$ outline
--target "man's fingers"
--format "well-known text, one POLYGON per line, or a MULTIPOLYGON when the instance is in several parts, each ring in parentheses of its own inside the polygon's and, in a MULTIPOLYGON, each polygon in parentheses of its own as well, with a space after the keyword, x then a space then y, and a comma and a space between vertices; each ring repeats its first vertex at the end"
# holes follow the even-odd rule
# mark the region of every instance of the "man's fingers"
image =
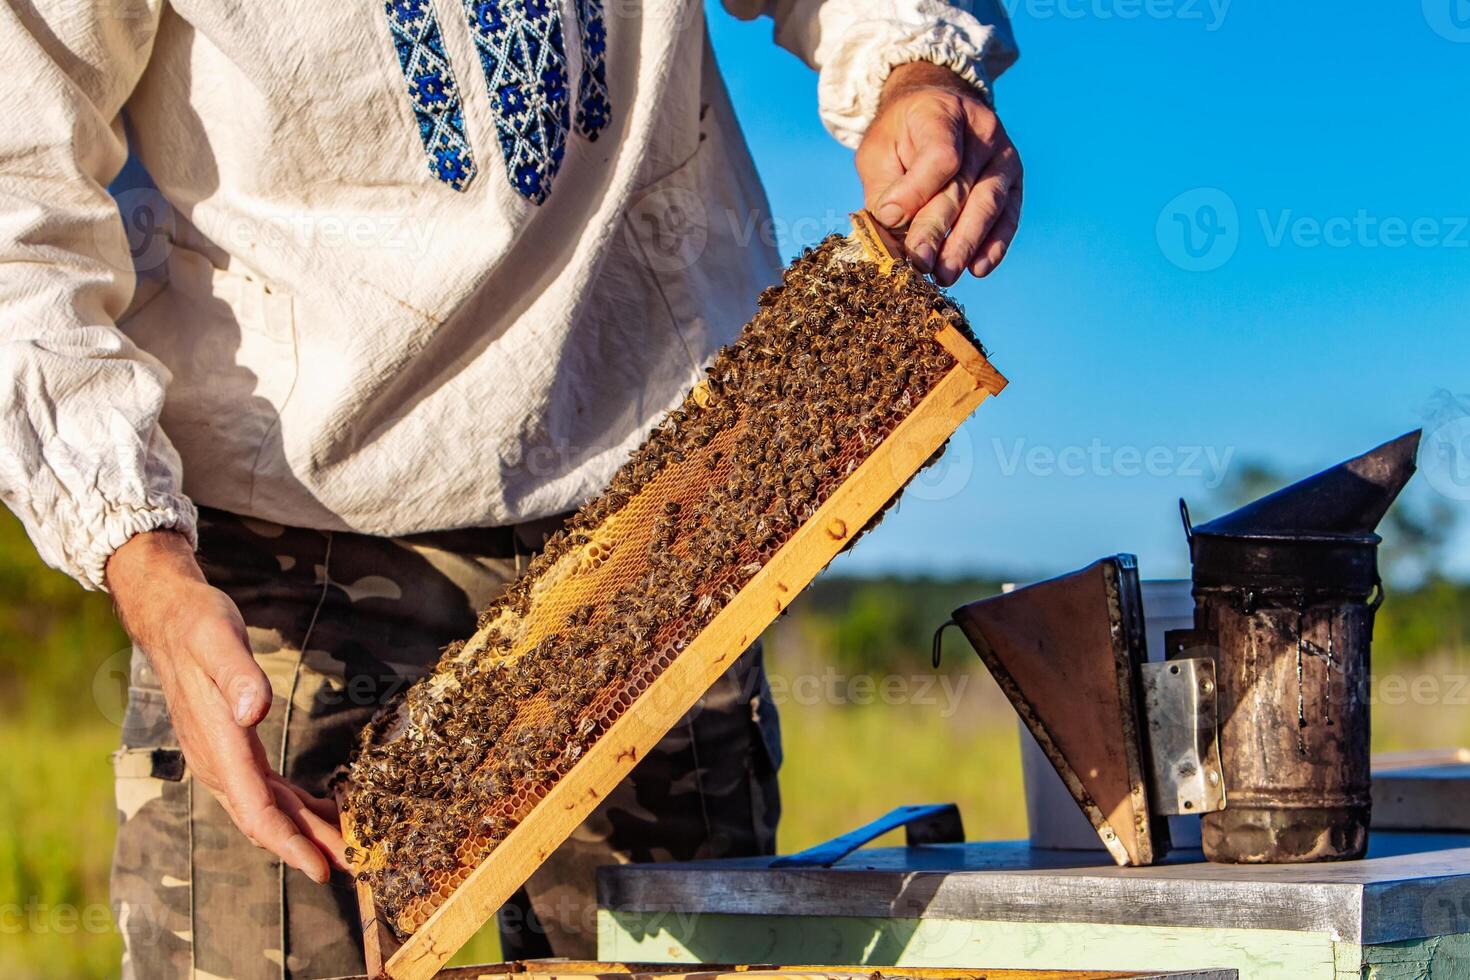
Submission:
POLYGON ((987 149, 982 142, 971 134, 967 134, 965 140, 965 154, 961 169, 945 187, 922 207, 912 221, 904 242, 907 251, 921 269, 927 272, 935 269, 947 236, 967 206, 966 201, 974 195, 972 189, 986 161, 987 149))
POLYGON ((1008 199, 1006 207, 969 267, 973 275, 983 278, 996 268, 1007 253, 1018 229, 1022 205, 1023 187, 1017 186, 1008 199))
POLYGON ((962 209, 965 196, 964 184, 958 178, 950 182, 942 192, 921 209, 911 224, 904 240, 905 249, 918 267, 925 272, 933 270, 950 226, 962 209))
POLYGON ((911 120, 909 134, 899 146, 899 158, 905 165, 905 172, 881 193, 872 211, 879 221, 891 229, 904 226, 960 172, 965 160, 965 130, 963 118, 939 111, 932 111, 911 120), (904 160, 905 143, 912 147, 911 158, 904 160))
POLYGON ((231 820, 252 843, 267 850, 319 883, 325 883, 331 875, 327 857, 346 863, 336 825, 315 812, 270 768, 261 741, 254 731, 235 728, 220 730, 213 741, 211 779, 205 780, 231 820))
POLYGON ((351 871, 345 856, 345 844, 336 817, 335 807, 327 803, 325 810, 331 814, 330 820, 323 814, 322 801, 278 777, 272 777, 271 788, 278 808, 291 819, 299 830, 314 846, 322 854, 328 857, 333 865, 344 871, 351 871))
POLYGON ((265 717, 271 705, 272 690, 268 679, 251 654, 245 636, 217 623, 211 623, 210 635, 194 639, 195 655, 222 695, 236 723, 247 728, 259 724, 265 717))
POLYGON ((330 797, 317 797, 272 771, 269 777, 271 781, 287 788, 308 808, 320 818, 336 826, 340 821, 340 814, 336 801, 330 797))
POLYGON ((302 832, 302 828, 274 800, 270 805, 257 809, 241 812, 242 828, 252 841, 281 858, 285 863, 302 872, 319 884, 327 883, 330 875, 327 859, 320 849, 302 832))
MULTIPOLYGON (((883 200, 882 193, 903 175, 905 169, 899 157, 896 144, 891 140, 872 138, 864 141, 855 153, 854 162, 864 189, 865 207, 877 218, 883 200)), ((897 221, 901 225, 905 217, 898 212, 897 221)), ((880 223, 888 224, 879 217, 880 223)))
MULTIPOLYGON (((277 791, 269 787, 257 770, 248 774, 238 773, 229 778, 224 793, 230 798, 226 808, 233 816, 238 827, 252 843, 275 854, 284 862, 318 883, 325 883, 331 875, 327 860, 322 852, 278 803, 277 791)), ((305 811, 299 799, 295 805, 305 811)))
POLYGON ((235 729, 220 737, 216 745, 216 777, 220 783, 218 794, 227 797, 226 808, 241 831, 255 844, 275 854, 287 864, 299 870, 318 883, 325 883, 331 874, 326 857, 302 832, 296 823, 278 806, 276 797, 266 778, 272 773, 259 738, 253 731, 235 729))
POLYGON ((1009 200, 1019 182, 1019 160, 1013 148, 1007 145, 1001 148, 989 162, 970 193, 943 246, 935 267, 935 277, 941 286, 951 286, 977 255, 1006 209, 1009 200))

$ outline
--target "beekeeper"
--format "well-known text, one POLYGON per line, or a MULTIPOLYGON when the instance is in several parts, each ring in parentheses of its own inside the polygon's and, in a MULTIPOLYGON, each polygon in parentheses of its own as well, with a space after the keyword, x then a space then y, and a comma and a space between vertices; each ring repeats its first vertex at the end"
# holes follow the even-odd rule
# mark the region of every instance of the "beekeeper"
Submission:
MULTIPOLYGON (((326 976, 362 970, 359 920, 325 783, 379 703, 425 670, 526 562, 561 515, 595 495, 657 417, 677 403, 718 348, 733 338, 780 264, 759 233, 768 207, 694 0, 389 0, 379 3, 28 0, 0 10, 0 45, 9 59, 0 86, 0 363, 5 401, 0 439, 0 490, 46 562, 112 597, 136 648, 115 782, 121 821, 111 885, 130 978, 326 976)), ((991 82, 1017 55, 997 0, 725 0, 736 17, 771 16, 777 42, 818 70, 821 119, 855 154, 867 205, 942 284, 995 269, 1015 233, 1021 205, 1021 162, 991 106, 991 82)), ((768 853, 774 845, 779 734, 757 649, 747 654, 501 913, 506 955, 592 955, 592 867, 608 862, 768 853)))

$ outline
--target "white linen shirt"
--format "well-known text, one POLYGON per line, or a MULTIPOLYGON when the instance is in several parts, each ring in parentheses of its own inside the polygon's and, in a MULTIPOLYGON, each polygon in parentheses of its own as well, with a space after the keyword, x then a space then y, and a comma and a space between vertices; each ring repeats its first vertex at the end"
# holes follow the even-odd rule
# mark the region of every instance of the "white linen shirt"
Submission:
MULTIPOLYGON (((99 589, 107 557, 133 534, 163 527, 194 535, 194 502, 291 525, 388 535, 519 522, 567 510, 595 494, 663 412, 676 405, 713 354, 735 336, 780 265, 759 233, 768 208, 711 53, 698 0, 558 0, 573 108, 588 63, 588 10, 603 9, 609 120, 594 142, 572 128, 548 198, 536 205, 513 186, 503 159, 496 106, 471 21, 485 0, 394 0, 342 5, 307 0, 37 0, 0 9, 0 340, 0 498, 20 517, 44 561, 99 589), (458 189, 432 173, 389 18, 403 5, 436 14, 476 173, 458 189), (152 182, 115 181, 130 149, 152 182)), ((996 0, 724 0, 737 17, 772 16, 776 41, 818 69, 821 117, 840 141, 855 146, 872 114, 891 66, 920 59, 949 65, 982 89, 1016 57, 1005 16, 996 0)), ((525 10, 538 0, 502 0, 505 11, 525 10)))

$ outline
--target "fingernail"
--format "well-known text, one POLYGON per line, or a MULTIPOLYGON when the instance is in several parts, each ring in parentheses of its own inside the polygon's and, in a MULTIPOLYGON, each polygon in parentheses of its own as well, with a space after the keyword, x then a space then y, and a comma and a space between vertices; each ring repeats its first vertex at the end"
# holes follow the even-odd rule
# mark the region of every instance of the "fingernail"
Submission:
POLYGON ((890 227, 896 226, 903 220, 904 210, 901 205, 894 202, 888 202, 880 207, 875 217, 884 225, 890 227))
POLYGON ((922 242, 913 248, 913 255, 922 269, 926 271, 932 270, 936 257, 936 249, 930 242, 922 242))
POLYGON ((240 694, 237 700, 234 713, 237 724, 247 726, 255 708, 255 697, 248 691, 240 694))
POLYGON ((989 274, 994 268, 994 264, 988 257, 979 259, 972 268, 973 274, 977 277, 983 277, 989 274))

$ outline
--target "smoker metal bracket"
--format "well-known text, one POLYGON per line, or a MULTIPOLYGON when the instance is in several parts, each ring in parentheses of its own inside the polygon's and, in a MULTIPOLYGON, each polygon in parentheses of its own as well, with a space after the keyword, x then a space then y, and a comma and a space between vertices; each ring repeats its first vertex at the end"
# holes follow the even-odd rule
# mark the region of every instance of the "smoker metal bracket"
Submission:
POLYGON ((1139 664, 1143 711, 1149 757, 1148 775, 1150 801, 1156 813, 1167 815, 1193 815, 1225 809, 1226 803, 1218 740, 1217 697, 1214 660, 1199 656, 1139 664))

